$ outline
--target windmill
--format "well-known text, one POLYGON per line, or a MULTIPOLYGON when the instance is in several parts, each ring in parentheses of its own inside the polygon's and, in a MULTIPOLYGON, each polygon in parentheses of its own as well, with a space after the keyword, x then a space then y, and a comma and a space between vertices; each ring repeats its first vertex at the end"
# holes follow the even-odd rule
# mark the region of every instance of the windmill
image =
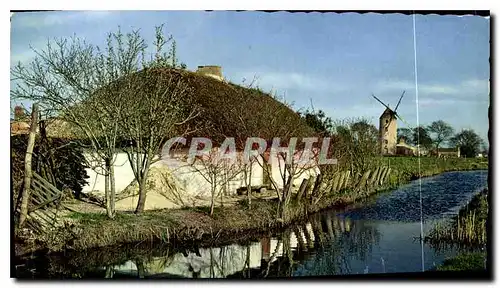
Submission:
POLYGON ((396 112, 406 91, 403 91, 396 106, 394 110, 393 110, 387 105, 374 95, 371 95, 386 108, 382 114, 379 119, 379 135, 381 151, 381 155, 392 155, 396 154, 397 134, 397 119, 401 120, 404 123, 409 127, 411 126, 396 112))

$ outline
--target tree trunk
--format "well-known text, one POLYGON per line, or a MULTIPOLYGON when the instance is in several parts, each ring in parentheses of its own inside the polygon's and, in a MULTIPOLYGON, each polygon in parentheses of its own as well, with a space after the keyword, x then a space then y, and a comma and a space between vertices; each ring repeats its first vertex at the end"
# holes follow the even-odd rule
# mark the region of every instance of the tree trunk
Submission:
POLYGON ((31 123, 27 149, 25 157, 25 167, 24 188, 22 194, 22 198, 20 215, 19 220, 19 227, 22 227, 27 217, 28 211, 28 205, 30 193, 30 189, 32 174, 31 164, 32 160, 32 155, 35 143, 36 131, 38 120, 38 104, 33 104, 32 109, 31 123))
POLYGON ((116 193, 115 184, 114 165, 110 165, 109 168, 110 174, 109 172, 110 182, 110 207, 113 218, 115 215, 115 195, 116 193))
POLYGON ((141 180, 139 183, 139 197, 137 206, 135 212, 137 214, 139 214, 143 212, 145 207, 146 196, 145 181, 146 183, 145 178, 141 178, 141 180))
POLYGON ((225 173, 221 176, 224 177, 223 180, 223 186, 221 188, 222 190, 220 194, 220 199, 221 203, 220 204, 222 208, 223 206, 223 197, 225 193, 226 195, 227 180, 226 173, 225 173))
POLYGON ((293 179, 293 174, 290 174, 287 181, 285 187, 287 188, 285 189, 284 190, 283 201, 285 204, 285 206, 287 206, 289 202, 290 196, 292 191, 293 179))
POLYGON ((221 203, 220 204, 222 208, 223 206, 223 196, 224 192, 223 190, 220 194, 220 199, 221 203))
POLYGON ((216 188, 215 184, 212 184, 211 198, 210 215, 211 216, 213 216, 214 211, 214 207, 215 197, 216 188))
MULTIPOLYGON (((250 164, 250 170, 248 174, 247 190, 248 204, 250 208, 251 206, 251 195, 252 185, 251 187, 252 181, 252 161, 250 164)), ((245 179, 247 179, 247 175, 245 175, 245 179)))
POLYGON ((148 160, 146 164, 146 168, 144 170, 142 174, 142 176, 140 176, 141 171, 138 171, 138 176, 139 174, 140 181, 138 181, 139 185, 139 197, 137 206, 135 212, 137 214, 139 214, 143 212, 145 207, 147 188, 146 190, 146 183, 149 172, 149 164, 152 163, 148 160))
POLYGON ((112 219, 115 215, 114 214, 114 196, 110 195, 115 193, 110 188, 110 186, 114 186, 114 183, 110 183, 115 181, 113 180, 115 179, 111 180, 111 179, 113 175, 111 174, 113 170, 111 167, 111 159, 107 158, 106 160, 105 158, 105 190, 106 208, 107 216, 112 219))
POLYGON ((109 218, 113 218, 112 212, 110 204, 111 204, 110 198, 109 179, 109 172, 106 172, 105 177, 105 199, 106 211, 107 215, 109 218))
POLYGON ((289 173, 291 174, 288 177, 288 178, 284 184, 282 193, 282 197, 279 202, 278 213, 278 218, 280 218, 284 223, 285 219, 285 213, 287 205, 289 201, 288 200, 292 184, 293 174, 289 173))

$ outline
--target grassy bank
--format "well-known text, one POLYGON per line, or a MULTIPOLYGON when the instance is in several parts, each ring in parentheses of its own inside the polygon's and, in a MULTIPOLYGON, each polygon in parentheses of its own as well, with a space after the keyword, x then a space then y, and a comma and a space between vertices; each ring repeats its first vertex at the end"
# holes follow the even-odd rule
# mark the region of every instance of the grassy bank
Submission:
POLYGON ((209 207, 203 207, 180 209, 149 210, 139 215, 132 213, 118 213, 114 219, 109 219, 104 213, 81 213, 73 212, 65 218, 66 225, 43 237, 28 241, 24 241, 16 254, 24 254, 42 247, 51 251, 76 250, 132 243, 150 243, 154 242, 167 243, 182 247, 218 245, 223 245, 246 240, 271 230, 285 227, 292 223, 307 219, 308 215, 333 206, 343 206, 374 194, 381 190, 374 190, 370 193, 360 192, 355 193, 347 190, 338 193, 324 196, 323 200, 315 205, 310 204, 311 200, 303 201, 292 200, 287 208, 283 219, 277 219, 278 202, 274 200, 253 199, 251 208, 243 201, 235 205, 222 207, 216 207, 213 216, 209 216, 209 207))
POLYGON ((440 271, 485 271, 485 263, 486 253, 480 252, 476 252, 474 253, 464 253, 452 258, 445 260, 442 265, 437 266, 435 270, 440 271))
MULTIPOLYGON (((488 190, 485 189, 473 197, 469 203, 460 209, 458 214, 449 221, 442 223, 437 223, 426 238, 426 241, 436 248, 443 246, 454 246, 464 250, 483 248, 487 241, 487 226, 486 224, 488 216, 488 190)), ((441 265, 435 268, 439 271, 485 271, 485 266, 486 252, 463 252, 456 257, 448 259, 441 265)))
MULTIPOLYGON (((292 200, 287 208, 284 219, 277 219, 278 204, 276 200, 253 200, 251 207, 242 202, 232 206, 216 207, 214 215, 210 218, 207 207, 180 209, 149 210, 140 215, 136 215, 132 213, 118 213, 114 219, 108 219, 105 214, 97 213, 81 213, 73 212, 66 217, 64 226, 43 237, 29 240, 23 239, 16 254, 22 254, 42 248, 52 251, 59 251, 68 249, 81 250, 96 247, 101 247, 131 243, 159 242, 183 246, 198 245, 202 246, 227 244, 245 240, 270 230, 283 227, 306 218, 310 214, 334 206, 342 206, 356 202, 384 190, 392 189, 411 180, 418 175, 418 168, 412 167, 416 162, 417 158, 401 157, 382 158, 389 163, 393 172, 383 188, 360 191, 344 190, 324 196, 315 206, 310 199, 300 201, 292 200)), ((476 159, 449 159, 421 158, 421 175, 429 176, 447 171, 482 169, 487 169, 487 165, 476 159)))
POLYGON ((467 205, 461 208, 458 214, 449 221, 445 221, 444 223, 437 223, 430 232, 426 239, 430 244, 438 246, 441 244, 455 244, 461 246, 468 246, 479 247, 486 244, 487 238, 486 223, 488 215, 488 190, 486 189, 475 195, 467 205))
POLYGON ((392 168, 396 172, 392 177, 399 177, 402 182, 406 181, 416 179, 420 176, 425 177, 436 175, 444 172, 457 171, 482 170, 488 169, 488 160, 479 158, 448 158, 422 157, 383 157, 378 162, 382 165, 386 165, 392 168))

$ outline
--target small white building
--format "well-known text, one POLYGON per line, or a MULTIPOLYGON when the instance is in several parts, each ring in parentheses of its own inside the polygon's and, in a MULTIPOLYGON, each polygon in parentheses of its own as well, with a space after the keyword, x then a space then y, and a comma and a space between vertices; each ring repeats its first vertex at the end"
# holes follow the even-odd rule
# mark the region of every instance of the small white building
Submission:
MULTIPOLYGON (((192 165, 187 162, 185 150, 166 157, 152 164, 148 180, 162 187, 148 187, 148 198, 150 190, 163 191, 157 193, 170 193, 172 189, 186 199, 199 198, 209 198, 211 194, 211 185, 210 178, 207 172, 208 167, 200 162, 196 162, 192 165), (150 179, 155 177, 160 179, 150 179)), ((283 174, 288 175, 285 171, 284 159, 273 157, 268 168, 263 168, 269 163, 259 156, 251 165, 251 186, 266 186, 273 189, 272 180, 279 189, 283 189, 283 174), (266 169, 270 169, 271 175, 267 177, 266 169)), ((226 196, 235 195, 238 188, 246 187, 245 175, 243 166, 233 167, 230 172, 221 167, 217 180, 217 191, 225 191, 226 196), (224 178, 229 176, 230 180, 225 182, 224 178)), ((115 188, 118 195, 136 182, 126 153, 117 153, 114 160, 115 188)), ((86 168, 89 177, 88 184, 81 190, 85 193, 91 192, 96 195, 104 196, 105 179, 102 172, 97 169, 86 168)), ((303 179, 317 176, 320 172, 318 166, 312 165, 307 166, 298 164, 301 172, 296 174, 293 180, 293 190, 298 189, 303 179)), ((150 202, 155 201, 159 203, 150 203, 145 206, 159 208, 167 208, 153 197, 145 201, 150 202)), ((129 200, 130 210, 137 205, 137 197, 135 196, 129 200)), ((246 173, 249 175, 250 163, 246 173)))

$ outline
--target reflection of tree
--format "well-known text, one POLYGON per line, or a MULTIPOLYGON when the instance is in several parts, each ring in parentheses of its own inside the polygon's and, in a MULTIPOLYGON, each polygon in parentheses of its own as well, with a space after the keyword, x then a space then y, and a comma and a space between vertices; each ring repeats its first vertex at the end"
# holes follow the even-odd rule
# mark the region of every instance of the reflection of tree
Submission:
POLYGON ((138 276, 139 278, 143 278, 145 277, 145 273, 144 262, 142 259, 137 259, 135 262, 137 268, 138 276))
POLYGON ((214 263, 213 258, 213 249, 211 248, 209 249, 210 253, 210 277, 213 278, 215 277, 214 263))
POLYGON ((314 244, 311 233, 309 231, 306 224, 303 224, 301 227, 303 232, 306 239, 307 244, 308 248, 313 248, 314 246, 314 244))
POLYGON ((244 266, 244 268, 247 272, 247 274, 243 276, 247 277, 245 278, 250 278, 250 246, 249 244, 246 248, 246 258, 244 266))
POLYGON ((378 243, 380 236, 378 231, 373 226, 367 225, 362 221, 353 222, 348 219, 337 218, 334 213, 324 213, 310 216, 309 222, 292 226, 275 237, 277 241, 273 250, 265 252, 269 243, 258 242, 245 245, 233 245, 192 250, 174 251, 166 245, 160 249, 156 247, 151 247, 141 250, 122 250, 117 254, 111 251, 81 255, 74 257, 60 257, 67 260, 56 265, 59 269, 65 266, 63 274, 79 273, 84 277, 97 271, 100 277, 115 278, 124 272, 120 267, 131 258, 137 268, 136 275, 140 277, 178 275, 185 277, 208 277, 212 278, 229 277, 289 277, 299 270, 306 270, 305 273, 311 275, 322 275, 345 274, 351 272, 350 264, 352 260, 365 261, 371 257, 372 247, 378 243), (74 259, 86 259, 86 262, 79 262, 74 259), (260 268, 253 266, 260 260, 260 268), (98 267, 90 267, 98 263, 98 267))
POLYGON ((105 278, 109 279, 112 278, 113 278, 114 272, 114 267, 112 266, 108 266, 106 267, 105 278))
POLYGON ((143 275, 148 276, 159 273, 169 266, 175 255, 169 245, 159 244, 152 245, 148 244, 135 244, 116 247, 111 247, 81 251, 67 251, 63 254, 55 253, 37 259, 42 260, 36 267, 36 271, 42 271, 41 267, 45 267, 44 277, 59 278, 91 277, 114 278, 124 274, 119 267, 134 263, 139 270, 139 266, 143 265, 143 275), (142 263, 137 266, 138 262, 142 263))
POLYGON ((363 221, 359 221, 353 228, 350 233, 344 234, 344 239, 341 239, 341 243, 347 246, 350 253, 355 255, 357 259, 364 261, 371 255, 373 245, 378 243, 380 240, 380 233, 372 226, 365 226, 363 221))
POLYGON ((320 214, 317 214, 313 216, 311 223, 314 237, 315 237, 315 248, 319 248, 323 246, 326 242, 326 238, 325 231, 323 230, 321 218, 322 218, 320 214))
POLYGON ((264 278, 268 277, 270 270, 271 266, 270 264, 278 258, 278 253, 283 242, 282 243, 282 239, 279 238, 275 250, 272 255, 267 262, 266 267, 266 268, 261 274, 264 278))
MULTIPOLYGON (((278 242, 271 257, 267 260, 263 258, 261 268, 253 268, 252 277, 258 278, 281 277, 291 277, 300 267, 305 268, 307 275, 323 275, 346 274, 351 272, 350 263, 352 259, 363 261, 369 258, 372 252, 372 246, 377 244, 380 239, 379 232, 372 226, 366 225, 362 222, 352 222, 348 219, 341 219, 330 213, 314 215, 307 224, 303 223, 293 226, 276 236, 278 242), (283 246, 282 254, 278 253, 283 246), (292 243, 294 238, 297 243, 292 243)), ((238 272, 231 277, 249 277, 243 275, 250 275, 249 267, 244 265, 243 271, 238 272)))
MULTIPOLYGON (((312 228, 312 233, 304 229, 305 239, 310 239, 310 234, 314 234, 316 244, 314 250, 303 251, 300 249, 296 249, 293 259, 300 259, 302 271, 309 275, 323 275, 346 274, 351 272, 350 261, 354 259, 361 261, 366 261, 371 256, 372 250, 372 246, 377 244, 380 240, 380 233, 373 226, 367 225, 360 221, 354 223, 347 219, 341 219, 330 213, 324 213, 326 214, 316 215, 308 220, 312 228), (317 244, 324 243, 321 245, 317 244)), ((303 246, 300 242, 301 236, 298 227, 292 227, 293 232, 297 237, 299 247, 303 246)), ((294 267, 294 271, 300 267, 294 267)), ((305 225, 300 226, 305 228, 305 225)))
POLYGON ((302 234, 299 226, 294 225, 291 229, 293 230, 293 232, 297 239, 299 251, 306 251, 307 249, 306 244, 305 246, 304 240, 302 236, 302 234))

